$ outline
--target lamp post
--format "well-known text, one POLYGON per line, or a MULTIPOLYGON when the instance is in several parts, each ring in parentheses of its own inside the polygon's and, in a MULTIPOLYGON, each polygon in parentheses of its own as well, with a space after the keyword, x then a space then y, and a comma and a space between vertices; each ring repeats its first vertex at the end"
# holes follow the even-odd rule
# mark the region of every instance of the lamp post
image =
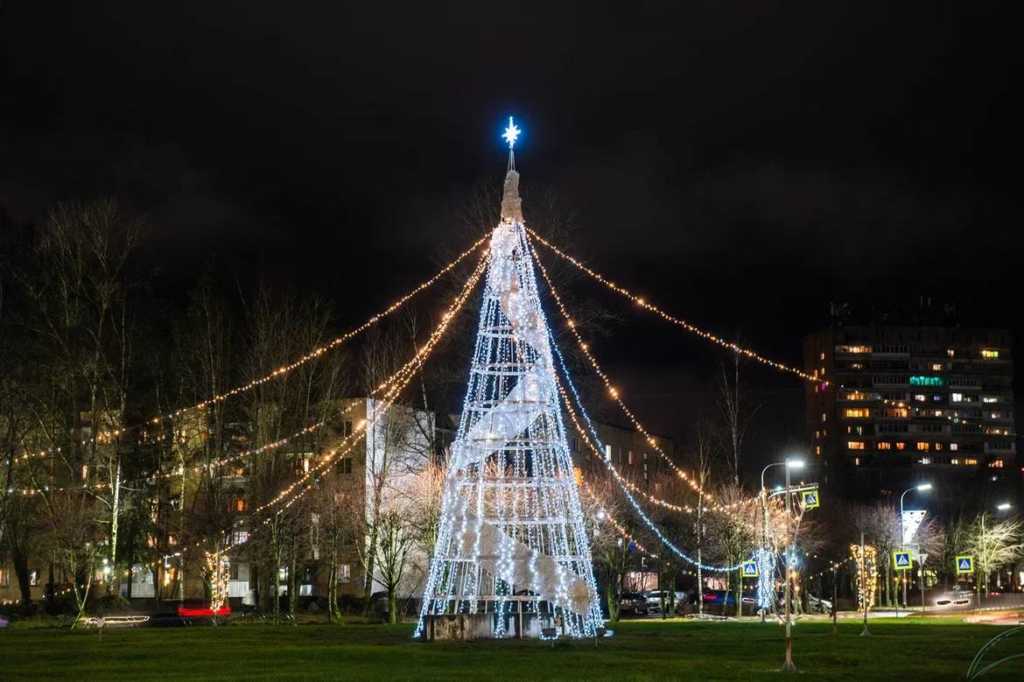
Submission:
POLYGON ((792 656, 792 623, 791 614, 792 586, 791 582, 792 540, 791 524, 792 510, 792 502, 790 489, 791 483, 791 471, 795 469, 803 469, 805 463, 803 459, 795 458, 787 458, 785 462, 785 496, 786 518, 786 533, 787 541, 786 546, 785 597, 786 656, 783 668, 784 672, 797 672, 792 656))
MULTIPOLYGON (((765 477, 766 473, 770 468, 778 466, 786 466, 786 487, 789 488, 789 471, 792 469, 802 469, 804 466, 804 460, 799 458, 788 458, 784 461, 770 463, 763 468, 760 476, 761 488, 762 524, 762 531, 761 546, 762 550, 767 551, 768 547, 768 539, 767 524, 768 520, 767 505, 768 493, 766 488, 765 477)), ((761 609, 762 621, 765 622, 765 609, 761 609)))
MULTIPOLYGON (((926 492, 932 489, 932 483, 922 483, 906 490, 901 494, 899 503, 900 511, 899 521, 900 529, 900 546, 902 550, 906 550, 905 546, 906 542, 904 524, 904 499, 907 494, 913 491, 926 492)), ((907 600, 907 584, 906 575, 901 578, 903 585, 903 601, 905 606, 909 608, 907 600)), ((897 594, 897 605, 896 612, 898 618, 899 612, 899 597, 897 594)), ((923 582, 922 584, 922 594, 923 592, 923 582)))

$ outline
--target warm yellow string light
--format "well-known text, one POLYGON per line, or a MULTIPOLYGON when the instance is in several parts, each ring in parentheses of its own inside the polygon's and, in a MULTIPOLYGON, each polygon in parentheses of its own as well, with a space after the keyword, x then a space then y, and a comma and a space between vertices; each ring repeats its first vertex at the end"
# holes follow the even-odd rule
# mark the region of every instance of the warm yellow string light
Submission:
MULTIPOLYGON (((448 263, 430 278, 424 281, 384 309, 355 328, 310 351, 292 362, 278 368, 265 375, 189 406, 180 408, 171 412, 148 419, 138 424, 111 430, 98 432, 91 438, 83 439, 80 445, 85 446, 92 442, 109 443, 127 433, 142 427, 175 419, 195 410, 200 410, 223 402, 235 396, 282 377, 303 365, 321 356, 364 332, 398 310, 419 293, 431 286, 453 269, 467 257, 479 249, 489 236, 485 235, 448 263)), ((28 460, 48 457, 61 451, 60 446, 37 451, 25 453, 14 458, 14 465, 28 460)))
MULTIPOLYGON (((425 343, 408 362, 371 393, 371 397, 380 392, 382 388, 388 387, 382 399, 383 409, 374 408, 373 413, 386 412, 437 345, 479 281, 489 261, 489 253, 485 253, 471 276, 443 316, 440 323, 425 343)), ((325 470, 338 458, 343 456, 355 446, 357 436, 367 429, 368 420, 362 420, 354 427, 351 435, 342 440, 340 445, 324 454, 319 463, 268 501, 254 510, 255 515, 284 501, 294 490, 325 470)), ((285 504, 284 508, 288 508, 311 488, 312 484, 306 486, 294 497, 285 504)), ((369 422, 375 421, 375 416, 371 415, 369 422)))
POLYGON ((554 299, 559 310, 566 321, 581 350, 589 362, 592 368, 605 385, 608 393, 637 430, 652 448, 668 465, 677 476, 685 482, 697 493, 701 493, 709 500, 714 500, 713 495, 705 490, 684 471, 658 446, 655 438, 648 432, 622 400, 618 391, 602 368, 576 328, 573 320, 554 286, 546 269, 540 261, 535 248, 531 244, 531 250, 534 255, 535 261, 554 299))
MULTIPOLYGON (((672 503, 653 496, 627 480, 615 467, 610 461, 601 454, 589 434, 585 432, 561 382, 556 377, 556 385, 564 403, 571 422, 594 457, 602 462, 620 484, 631 492, 637 493, 653 504, 681 513, 691 514, 695 512, 693 508, 672 503)), ((704 507, 705 511, 722 512, 728 513, 740 506, 757 501, 757 498, 750 498, 746 500, 740 500, 727 505, 716 505, 709 507, 704 507)))
POLYGON ((813 375, 796 368, 763 356, 754 351, 722 338, 668 313, 588 267, 577 259, 569 255, 539 235, 532 228, 527 228, 529 234, 557 255, 605 286, 630 300, 639 307, 654 313, 663 319, 721 347, 775 369, 793 374, 805 380, 818 384, 829 385, 813 375))
MULTIPOLYGON (((457 298, 452 303, 442 317, 442 322, 425 344, 410 361, 385 380, 370 395, 389 389, 387 395, 392 403, 397 393, 407 385, 412 376, 422 365, 424 360, 431 353, 458 311, 462 307, 486 268, 489 256, 485 254, 457 298)), ((324 455, 324 459, 328 461, 311 470, 301 479, 253 513, 257 513, 280 501, 298 485, 328 466, 330 462, 350 451, 355 444, 355 437, 367 426, 364 420, 353 429, 353 433, 342 441, 340 445, 324 455)), ((322 420, 291 435, 256 448, 211 462, 192 466, 191 470, 196 471, 225 465, 251 455, 257 455, 281 447, 296 437, 310 432, 324 425, 328 420, 322 420)), ((60 488, 26 489, 10 491, 25 496, 30 496, 47 492, 60 492, 72 490, 100 490, 109 487, 108 483, 60 488)), ((179 469, 162 473, 150 478, 180 476, 183 470, 179 469)), ((341 415, 350 412, 358 403, 353 403, 342 411, 341 415)))

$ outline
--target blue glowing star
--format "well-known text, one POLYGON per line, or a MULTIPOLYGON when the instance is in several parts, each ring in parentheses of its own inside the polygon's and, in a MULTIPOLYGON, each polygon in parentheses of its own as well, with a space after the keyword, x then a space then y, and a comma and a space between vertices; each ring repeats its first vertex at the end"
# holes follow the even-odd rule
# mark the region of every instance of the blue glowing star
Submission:
POLYGON ((514 124, 513 117, 510 115, 508 127, 506 128, 502 137, 508 144, 510 148, 513 148, 516 141, 521 132, 521 130, 514 124))

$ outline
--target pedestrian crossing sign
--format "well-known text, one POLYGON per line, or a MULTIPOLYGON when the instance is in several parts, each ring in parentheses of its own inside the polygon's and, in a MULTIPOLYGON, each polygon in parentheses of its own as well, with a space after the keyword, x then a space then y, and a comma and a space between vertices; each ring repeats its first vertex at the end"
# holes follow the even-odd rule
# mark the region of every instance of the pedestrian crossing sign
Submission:
POLYGON ((759 575, 757 564, 754 560, 748 560, 743 562, 742 569, 742 578, 757 578, 759 575))
POLYGON ((974 574, 974 560, 973 556, 967 555, 960 555, 956 557, 956 571, 958 575, 969 574, 974 574))
POLYGON ((815 509, 820 506, 820 501, 819 492, 816 490, 802 492, 802 505, 805 510, 815 509))
POLYGON ((910 570, 912 566, 912 553, 908 550, 893 550, 893 562, 895 570, 900 571, 910 570))

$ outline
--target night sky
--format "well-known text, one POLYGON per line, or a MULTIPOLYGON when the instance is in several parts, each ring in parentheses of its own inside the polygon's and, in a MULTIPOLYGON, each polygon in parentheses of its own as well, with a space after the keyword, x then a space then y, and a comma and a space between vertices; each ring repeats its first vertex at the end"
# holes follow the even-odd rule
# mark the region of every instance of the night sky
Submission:
MULTIPOLYGON (((517 150, 528 223, 532 197, 551 196, 574 218, 573 252, 679 315, 786 361, 800 363, 800 337, 826 323, 829 301, 852 301, 865 311, 909 304, 924 296, 956 305, 963 325, 1006 326, 1022 337, 1015 270, 1022 257, 1019 190, 1022 153, 1019 25, 1005 3, 740 2, 490 3, 76 2, 0 1, 0 207, 19 223, 39 220, 54 201, 114 195, 147 215, 155 234, 147 256, 160 268, 162 296, 187 287, 204 266, 264 277, 346 302, 339 316, 353 323, 425 276, 481 226, 466 225, 464 205, 482 187, 498 190, 507 153, 498 135, 510 113, 526 131, 517 150)), ((630 380, 640 403, 673 403, 716 371, 723 355, 690 336, 622 309, 599 351, 630 380)), ((792 438, 800 437, 800 383, 769 371, 751 370, 756 387, 783 395, 792 438)), ((619 303, 581 282, 577 296, 619 303)))

